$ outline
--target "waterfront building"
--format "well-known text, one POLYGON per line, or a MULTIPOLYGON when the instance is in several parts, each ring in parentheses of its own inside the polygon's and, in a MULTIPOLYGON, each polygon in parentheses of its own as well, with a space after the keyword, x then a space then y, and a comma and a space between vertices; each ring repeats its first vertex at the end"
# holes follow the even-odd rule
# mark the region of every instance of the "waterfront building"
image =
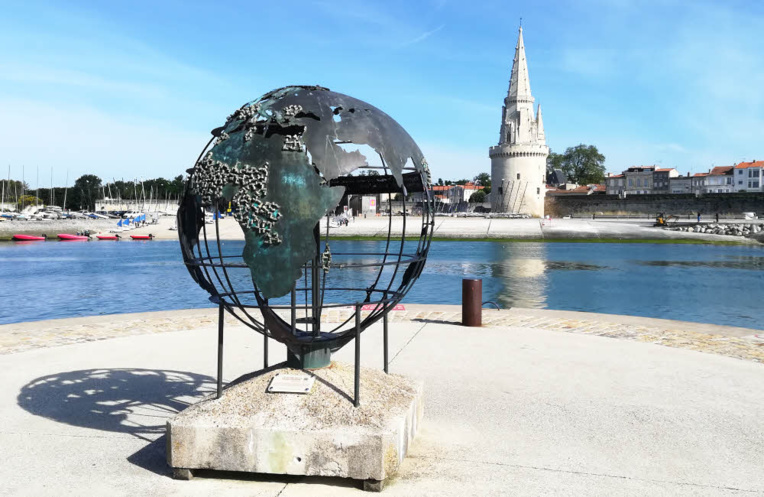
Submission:
POLYGON ((653 175, 655 171, 655 166, 633 166, 624 171, 625 183, 625 194, 648 194, 652 193, 653 183, 653 175))
POLYGON ((674 168, 657 168, 653 174, 653 186, 652 193, 657 194, 666 193, 670 193, 670 179, 679 176, 678 171, 674 168))
POLYGON ((709 173, 696 173, 692 176, 691 189, 691 193, 698 195, 704 193, 706 188, 706 179, 709 173))
POLYGON ((502 108, 502 117, 499 144, 490 148, 492 187, 490 198, 493 212, 505 212, 526 214, 536 217, 543 217, 546 173, 546 159, 550 151, 546 144, 540 106, 534 116, 534 98, 531 93, 523 36, 521 26, 519 33, 511 73, 509 89, 502 108))
POLYGON ((764 191, 762 182, 764 179, 764 161, 752 161, 750 162, 742 162, 734 166, 734 191, 759 192, 764 191))
POLYGON ((734 180, 734 166, 720 166, 713 168, 705 179, 705 184, 704 193, 730 193, 734 191, 733 178, 734 180))
POLYGON ((672 194, 688 194, 692 193, 692 178, 689 173, 685 176, 680 176, 674 177, 669 179, 670 186, 670 190, 672 194))
POLYGON ((625 185, 625 178, 623 174, 613 175, 609 174, 605 179, 606 190, 607 194, 612 195, 622 195, 624 191, 625 185))

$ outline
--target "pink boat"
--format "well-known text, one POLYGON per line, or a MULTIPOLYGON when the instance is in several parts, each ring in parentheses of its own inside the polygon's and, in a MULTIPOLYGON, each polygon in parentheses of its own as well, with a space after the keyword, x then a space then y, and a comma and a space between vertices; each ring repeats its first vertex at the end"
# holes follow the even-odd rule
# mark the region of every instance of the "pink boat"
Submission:
POLYGON ((87 236, 78 235, 64 234, 58 234, 58 239, 64 241, 87 241, 91 239, 87 236))
POLYGON ((154 238, 152 234, 148 234, 150 235, 130 235, 130 237, 134 240, 151 240, 154 238))
POLYGON ((47 239, 47 235, 36 236, 19 234, 15 234, 14 236, 13 234, 12 240, 17 241, 43 241, 47 239))
POLYGON ((117 241, 120 239, 119 235, 97 235, 98 240, 110 240, 117 241))

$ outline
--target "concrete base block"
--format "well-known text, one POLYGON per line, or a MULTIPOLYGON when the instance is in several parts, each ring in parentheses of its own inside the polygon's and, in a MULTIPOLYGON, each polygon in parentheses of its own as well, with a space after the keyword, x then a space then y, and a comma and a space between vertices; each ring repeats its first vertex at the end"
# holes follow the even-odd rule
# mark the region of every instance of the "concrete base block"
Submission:
POLYGON ((422 384, 400 375, 387 375, 380 370, 361 369, 360 407, 355 408, 352 403, 354 370, 352 365, 334 362, 329 367, 309 372, 276 367, 240 378, 227 388, 220 399, 208 398, 184 410, 167 423, 169 466, 186 470, 207 469, 261 473, 342 477, 369 481, 369 490, 381 490, 382 482, 395 473, 403 460, 414 437, 423 415, 422 384), (276 373, 315 375, 316 380, 309 394, 267 393, 267 387, 276 373))

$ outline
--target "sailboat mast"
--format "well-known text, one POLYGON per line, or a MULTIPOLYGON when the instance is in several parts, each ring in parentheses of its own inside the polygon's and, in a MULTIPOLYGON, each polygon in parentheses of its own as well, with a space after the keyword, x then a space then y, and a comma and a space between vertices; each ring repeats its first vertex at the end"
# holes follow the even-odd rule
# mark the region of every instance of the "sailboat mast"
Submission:
POLYGON ((35 202, 35 206, 39 206, 39 165, 37 165, 36 168, 36 183, 35 202))
POLYGON ((21 187, 22 191, 21 200, 21 210, 19 211, 23 211, 24 207, 25 186, 25 165, 22 165, 22 183, 21 187))
POLYGON ((51 187, 50 196, 50 205, 53 205, 54 203, 54 198, 53 179, 53 173, 52 168, 51 166, 50 183, 51 187))
POLYGON ((65 210, 66 210, 66 203, 68 188, 68 170, 67 168, 65 187, 65 192, 62 209, 65 210))
MULTIPOLYGON (((5 207, 5 190, 6 182, 3 182, 2 197, 0 201, 0 211, 4 211, 5 207)), ((9 167, 9 178, 8 183, 9 189, 10 191, 10 183, 9 185, 10 179, 10 164, 9 167)))

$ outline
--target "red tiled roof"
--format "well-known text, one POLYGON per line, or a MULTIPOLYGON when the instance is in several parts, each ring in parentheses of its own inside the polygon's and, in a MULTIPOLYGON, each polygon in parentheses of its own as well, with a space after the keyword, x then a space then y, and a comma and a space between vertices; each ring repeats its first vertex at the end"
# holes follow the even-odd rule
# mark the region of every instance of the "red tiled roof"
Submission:
POLYGON ((731 172, 734 168, 734 166, 717 166, 712 169, 710 173, 712 175, 724 175, 731 172))
POLYGON ((669 172, 673 170, 675 170, 675 168, 661 168, 654 170, 657 172, 669 172))
POLYGON ((764 161, 753 161, 751 162, 742 162, 733 167, 737 169, 741 169, 755 167, 759 168, 764 167, 764 161))
MULTIPOLYGON (((583 185, 570 190, 554 189, 552 193, 571 194, 587 194, 590 190, 589 185, 583 185)), ((598 192, 602 192, 606 191, 606 186, 603 184, 595 185, 594 191, 598 192)))
POLYGON ((708 173, 696 173, 692 176, 697 177, 702 177, 707 176, 710 174, 708 173))
POLYGON ((612 175, 607 177, 606 179, 609 178, 620 178, 624 176, 623 174, 620 174, 616 175, 612 175))
POLYGON ((446 191, 451 189, 452 187, 453 189, 453 185, 433 185, 433 187, 432 187, 434 191, 446 191))

